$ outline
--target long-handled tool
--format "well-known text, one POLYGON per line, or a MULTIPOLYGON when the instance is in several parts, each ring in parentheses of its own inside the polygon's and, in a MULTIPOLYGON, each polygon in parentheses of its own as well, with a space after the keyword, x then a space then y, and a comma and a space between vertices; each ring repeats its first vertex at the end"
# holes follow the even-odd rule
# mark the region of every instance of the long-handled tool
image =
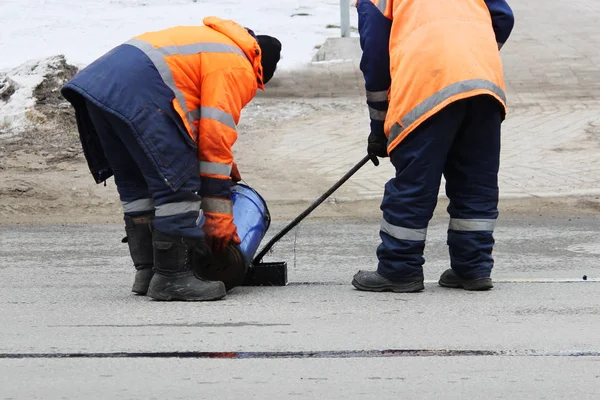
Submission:
POLYGON ((274 236, 252 260, 248 266, 247 261, 256 251, 264 235, 270 224, 270 217, 266 204, 259 194, 247 185, 237 184, 232 191, 232 195, 234 220, 237 226, 238 232, 243 239, 239 247, 234 246, 222 255, 209 260, 199 267, 198 272, 204 279, 223 281, 228 290, 236 286, 285 286, 287 282, 287 262, 262 262, 262 259, 278 241, 314 210, 363 166, 371 159, 376 166, 379 162, 376 157, 367 155, 328 190, 282 230, 274 236))
POLYGON ((362 159, 353 167, 337 182, 291 222, 272 238, 255 257, 252 262, 252 265, 256 266, 262 264, 262 259, 271 249, 274 245, 292 229, 314 210, 361 168, 369 161, 372 160, 376 166, 378 165, 378 161, 375 156, 367 155, 362 159))

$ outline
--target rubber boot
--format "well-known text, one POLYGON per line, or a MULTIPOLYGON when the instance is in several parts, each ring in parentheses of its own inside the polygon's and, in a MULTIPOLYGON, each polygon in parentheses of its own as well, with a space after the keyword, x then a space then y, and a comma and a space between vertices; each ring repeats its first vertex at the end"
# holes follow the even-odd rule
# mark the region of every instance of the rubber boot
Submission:
POLYGON ((128 243, 130 254, 133 261, 136 272, 135 279, 132 288, 132 292, 142 295, 146 295, 151 278, 154 274, 153 269, 152 222, 154 217, 151 215, 135 217, 124 216, 125 224, 126 236, 122 241, 128 243))
POLYGON ((238 286, 243 285, 248 269, 244 256, 239 246, 232 243, 229 243, 224 252, 220 254, 216 254, 212 253, 212 257, 208 257, 195 266, 198 276, 207 280, 222 281, 225 285, 227 291, 228 291, 238 286))
POLYGON ((491 278, 487 277, 480 278, 474 279, 467 279, 463 278, 459 275, 452 269, 447 269, 440 277, 438 284, 443 287, 454 288, 461 288, 466 290, 477 291, 483 291, 488 290, 493 288, 493 283, 491 278))
POLYGON ((376 292, 384 292, 407 293, 418 292, 424 290, 424 284, 423 280, 419 280, 404 282, 398 282, 392 281, 382 276, 376 271, 366 271, 360 270, 353 277, 352 285, 358 290, 376 292))
POLYGON ((226 294, 226 289, 223 282, 206 280, 196 276, 195 267, 204 259, 210 255, 210 250, 204 241, 200 239, 191 239, 171 236, 159 231, 155 230, 153 239, 154 253, 154 269, 155 273, 150 283, 147 295, 156 300, 204 301, 222 299, 226 294))

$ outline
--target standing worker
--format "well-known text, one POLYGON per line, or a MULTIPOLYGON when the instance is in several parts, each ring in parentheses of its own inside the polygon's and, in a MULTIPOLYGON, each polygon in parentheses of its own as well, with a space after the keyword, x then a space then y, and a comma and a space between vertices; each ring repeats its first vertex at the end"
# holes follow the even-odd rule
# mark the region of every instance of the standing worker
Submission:
POLYGON ((471 290, 486 290, 492 288, 491 272, 493 265, 493 232, 498 213, 498 174, 500 150, 500 128, 506 114, 505 91, 502 66, 499 50, 509 37, 514 23, 513 11, 504 0, 357 0, 360 41, 363 53, 360 67, 364 75, 371 122, 367 153, 380 157, 389 157, 396 170, 396 176, 387 183, 381 207, 383 214, 380 231, 381 243, 377 249, 378 271, 358 271, 352 282, 357 289, 369 291, 417 292, 423 290, 423 254, 428 224, 435 210, 442 174, 446 180, 446 194, 450 201, 447 210, 450 216, 447 239, 452 267, 441 275, 439 282, 441 286, 471 290))
POLYGON ((281 43, 271 36, 258 35, 232 21, 207 16, 203 26, 181 26, 140 35, 113 49, 81 71, 62 88, 62 95, 74 106, 83 149, 91 172, 98 184, 113 175, 123 207, 126 233, 131 257, 137 271, 132 291, 159 300, 215 300, 227 295, 224 282, 204 280, 197 276, 197 267, 213 253, 222 253, 227 247, 241 243, 233 221, 231 196, 232 178, 240 179, 232 154, 232 146, 238 138, 236 128, 242 109, 273 76, 280 57, 281 43))

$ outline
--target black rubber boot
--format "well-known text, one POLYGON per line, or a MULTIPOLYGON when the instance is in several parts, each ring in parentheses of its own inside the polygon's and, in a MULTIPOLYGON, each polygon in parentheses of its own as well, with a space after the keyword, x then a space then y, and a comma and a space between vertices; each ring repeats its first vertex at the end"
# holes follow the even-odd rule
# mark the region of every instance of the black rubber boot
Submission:
POLYGON ((224 252, 217 255, 212 252, 212 257, 208 257, 198 265, 195 265, 198 276, 207 280, 222 281, 225 285, 227 291, 243 284, 246 274, 248 271, 248 267, 239 246, 232 243, 229 243, 224 252))
POLYGON ((122 241, 128 243, 130 254, 133 261, 136 272, 135 279, 132 288, 132 292, 142 295, 147 293, 148 287, 153 274, 153 262, 152 227, 153 215, 134 217, 124 216, 125 224, 126 236, 122 241))
POLYGON ((454 288, 461 288, 466 290, 477 291, 482 291, 491 289, 493 286, 492 279, 488 277, 473 279, 465 279, 461 277, 452 269, 448 269, 441 275, 438 284, 443 287, 454 288))
POLYGON ((376 271, 365 271, 359 270, 354 276, 352 284, 356 289, 364 291, 381 292, 388 292, 405 293, 418 292, 424 290, 424 285, 423 280, 418 280, 406 282, 398 282, 392 281, 382 276, 376 271))
POLYGON ((206 280, 196 276, 196 267, 201 261, 210 255, 210 250, 203 240, 191 239, 170 236, 159 231, 155 230, 153 239, 154 253, 154 269, 155 273, 150 283, 147 295, 156 300, 204 301, 222 299, 226 294, 226 289, 223 282, 206 280))

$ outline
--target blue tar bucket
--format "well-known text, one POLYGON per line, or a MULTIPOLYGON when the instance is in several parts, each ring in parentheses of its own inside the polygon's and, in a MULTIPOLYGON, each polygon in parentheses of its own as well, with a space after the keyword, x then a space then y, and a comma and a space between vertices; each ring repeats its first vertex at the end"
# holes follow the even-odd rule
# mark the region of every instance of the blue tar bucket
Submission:
POLYGON ((270 226, 271 218, 265 201, 255 190, 248 186, 238 183, 232 187, 233 216, 238 235, 241 240, 240 249, 248 266, 250 265, 256 253, 261 242, 270 226))

